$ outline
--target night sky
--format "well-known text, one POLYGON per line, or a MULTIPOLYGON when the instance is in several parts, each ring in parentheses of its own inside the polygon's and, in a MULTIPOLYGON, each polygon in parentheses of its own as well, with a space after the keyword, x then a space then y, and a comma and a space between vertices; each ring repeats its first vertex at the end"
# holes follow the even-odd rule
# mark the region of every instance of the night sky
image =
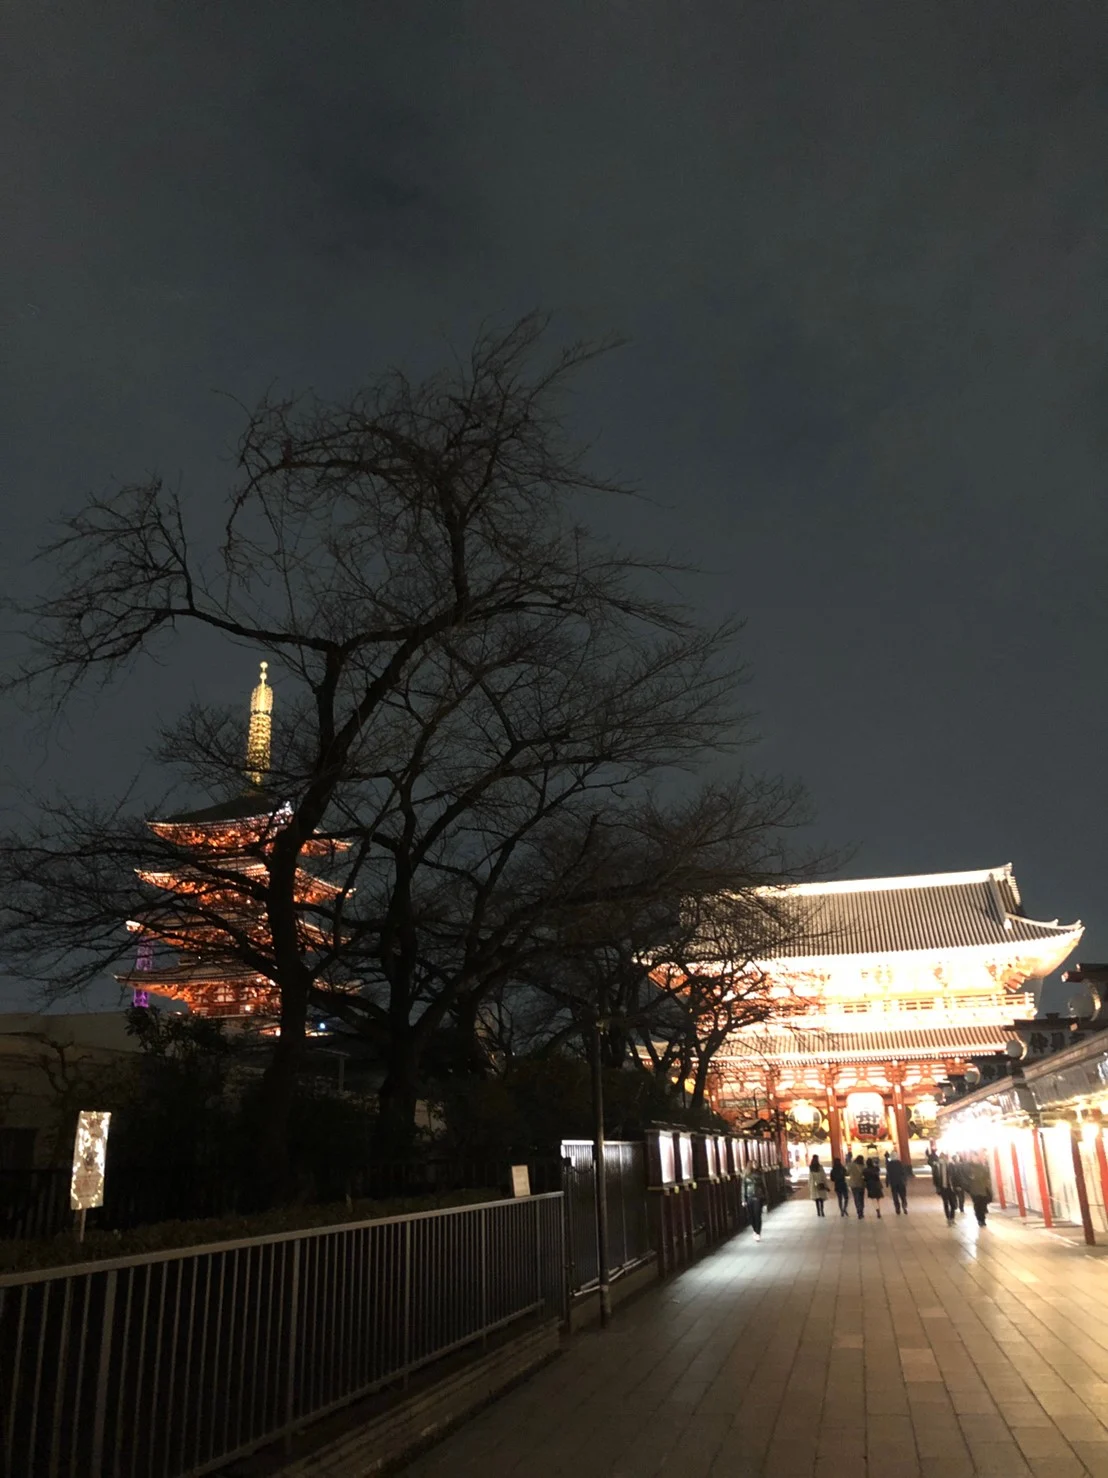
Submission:
MULTIPOLYGON (((711 617, 741 611, 761 743, 751 763, 803 779, 819 812, 813 840, 856 848, 849 875, 967 869, 1013 861, 1031 915, 1087 922, 1084 960, 1108 958, 1103 852, 1108 283, 1108 9, 1096 2, 959 4, 537 3, 521 1, 12 4, 0 79, 1 552, 6 588, 27 595, 38 577, 26 564, 54 512, 154 469, 181 483, 200 524, 231 473, 226 462, 248 403, 270 386, 340 392, 390 361, 428 370, 483 323, 549 308, 561 337, 615 333, 629 342, 580 380, 574 415, 602 471, 623 474, 653 501, 601 509, 595 522, 637 544, 683 554, 704 571, 685 591, 711 617)), ((54 735, 5 708, 2 787, 9 805, 26 786, 113 793, 128 783, 158 722, 195 697, 245 703, 257 669, 251 653, 181 644, 156 671, 79 704, 54 735)))

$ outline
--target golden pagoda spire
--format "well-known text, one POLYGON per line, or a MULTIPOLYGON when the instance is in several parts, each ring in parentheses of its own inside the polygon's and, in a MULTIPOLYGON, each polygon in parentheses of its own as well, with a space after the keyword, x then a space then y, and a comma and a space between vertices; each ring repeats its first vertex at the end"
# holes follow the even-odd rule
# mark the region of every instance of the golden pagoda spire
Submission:
POLYGON ((271 764, 271 738, 273 691, 267 680, 268 663, 263 660, 260 664, 260 678, 251 695, 250 712, 247 746, 247 775, 254 785, 261 786, 271 764))

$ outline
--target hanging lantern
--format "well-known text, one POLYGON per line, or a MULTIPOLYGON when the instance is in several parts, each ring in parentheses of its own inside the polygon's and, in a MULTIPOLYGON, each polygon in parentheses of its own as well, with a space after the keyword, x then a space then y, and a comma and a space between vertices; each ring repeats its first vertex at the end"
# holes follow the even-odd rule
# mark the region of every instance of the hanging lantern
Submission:
POLYGON ((910 1116, 912 1123, 925 1135, 936 1124, 938 1104, 933 1095, 925 1095, 917 1100, 910 1109, 910 1116))
POLYGON ((848 1116, 853 1126, 852 1139, 871 1141, 885 1137, 886 1115, 884 1102, 880 1094, 873 1092, 849 1093, 847 1101, 848 1116))

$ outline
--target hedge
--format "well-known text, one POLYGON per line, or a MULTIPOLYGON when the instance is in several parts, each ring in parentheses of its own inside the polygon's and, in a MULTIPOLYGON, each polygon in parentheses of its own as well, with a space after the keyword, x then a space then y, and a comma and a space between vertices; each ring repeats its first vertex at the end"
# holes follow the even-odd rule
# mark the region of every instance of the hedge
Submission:
POLYGON ((488 1189, 459 1191, 421 1197, 369 1200, 280 1208, 256 1214, 156 1223, 122 1232, 89 1229, 82 1244, 73 1233, 44 1240, 0 1240, 0 1274, 87 1263, 102 1259, 132 1256, 321 1227, 332 1226, 461 1205, 479 1204, 491 1200, 488 1189))

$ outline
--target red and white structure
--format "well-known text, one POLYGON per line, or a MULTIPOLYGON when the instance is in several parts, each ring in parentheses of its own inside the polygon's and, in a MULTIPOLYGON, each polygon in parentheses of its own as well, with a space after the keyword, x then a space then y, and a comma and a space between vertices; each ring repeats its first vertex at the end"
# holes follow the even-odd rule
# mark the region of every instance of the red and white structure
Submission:
POLYGON ((823 1147, 835 1156, 875 1143, 911 1162, 913 1140, 926 1141, 935 1133, 938 1084, 963 1073, 971 1058, 1004 1050, 1016 1019, 1034 1016, 1036 985, 1065 961, 1082 937, 1083 925, 1031 919, 1025 914, 1012 866, 977 871, 803 884, 777 891, 776 911, 783 916, 783 943, 773 958, 755 961, 782 1007, 769 1021, 739 1029, 716 1059, 712 1101, 720 1112, 739 1120, 777 1110, 795 1150, 823 1147))

